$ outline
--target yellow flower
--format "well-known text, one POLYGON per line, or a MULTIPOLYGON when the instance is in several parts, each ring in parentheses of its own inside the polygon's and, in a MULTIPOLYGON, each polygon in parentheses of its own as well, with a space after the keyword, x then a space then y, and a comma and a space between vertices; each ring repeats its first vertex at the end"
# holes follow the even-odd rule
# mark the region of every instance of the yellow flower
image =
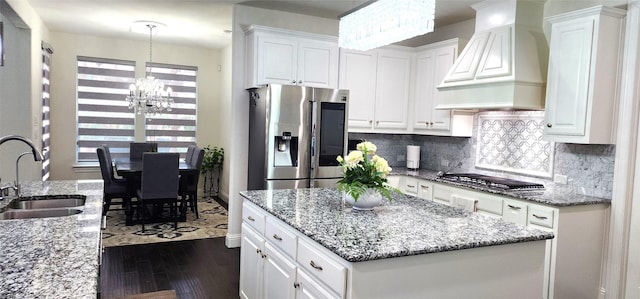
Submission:
POLYGON ((377 172, 379 172, 383 173, 383 178, 387 176, 391 171, 392 170, 389 166, 387 161, 383 158, 376 155, 372 157, 372 161, 375 167, 377 172))
POLYGON ((352 168, 356 166, 359 162, 364 161, 363 154, 361 151, 351 151, 344 160, 345 164, 347 168, 352 168))
POLYGON ((358 144, 357 145, 357 149, 360 151, 364 152, 368 155, 372 155, 376 153, 377 148, 373 143, 369 142, 362 142, 358 144))
POLYGON ((336 160, 340 163, 343 163, 344 159, 343 160, 342 156, 338 155, 340 156, 337 156, 336 160))

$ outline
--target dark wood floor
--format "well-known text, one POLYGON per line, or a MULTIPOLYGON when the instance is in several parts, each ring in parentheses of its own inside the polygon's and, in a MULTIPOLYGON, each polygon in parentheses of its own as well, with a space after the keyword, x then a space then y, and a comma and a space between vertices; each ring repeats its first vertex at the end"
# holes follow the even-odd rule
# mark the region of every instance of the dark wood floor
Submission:
POLYGON ((101 298, 121 298, 129 295, 164 290, 175 290, 179 298, 238 298, 240 254, 239 248, 230 249, 225 246, 225 237, 218 238, 113 247, 105 248, 101 270, 101 298))

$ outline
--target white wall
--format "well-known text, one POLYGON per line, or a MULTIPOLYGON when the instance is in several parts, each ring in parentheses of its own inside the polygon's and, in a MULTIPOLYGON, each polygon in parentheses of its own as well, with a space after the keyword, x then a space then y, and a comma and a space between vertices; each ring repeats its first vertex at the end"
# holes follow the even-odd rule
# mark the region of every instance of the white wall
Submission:
POLYGON ((220 146, 225 149, 225 159, 223 165, 223 171, 222 176, 220 179, 220 197, 227 202, 229 202, 229 177, 230 161, 229 156, 233 154, 230 152, 232 131, 230 125, 232 121, 231 109, 232 97, 231 87, 232 85, 232 44, 222 49, 221 57, 222 71, 223 76, 221 89, 220 108, 221 117, 220 118, 220 128, 225 127, 219 131, 220 137, 220 146))
MULTIPOLYGON (((144 76, 144 65, 149 59, 149 45, 147 40, 130 40, 98 37, 57 32, 52 32, 50 42, 55 50, 51 63, 51 180, 100 178, 99 169, 95 167, 90 169, 74 168, 76 139, 76 66, 77 56, 84 56, 130 60, 136 61, 136 77, 144 76)), ((222 109, 220 98, 222 88, 223 74, 218 68, 222 66, 220 50, 171 45, 153 42, 153 62, 198 66, 198 113, 196 138, 199 146, 203 147, 208 144, 215 146, 221 144, 222 118, 225 113, 222 109)))
MULTIPOLYGON (((21 135, 31 139, 40 149, 41 123, 41 51, 40 42, 48 38, 49 33, 39 17, 26 1, 14 0, 0 0, 0 4, 2 8, 5 37, 5 66, 0 68, 0 136, 11 134, 21 135)), ((0 146, 0 177, 4 180, 0 185, 5 185, 15 179, 15 162, 20 153, 30 150, 27 146, 18 142, 10 141, 0 146)), ((40 180, 41 163, 34 163, 32 159, 25 157, 20 162, 21 181, 30 180, 40 180)))

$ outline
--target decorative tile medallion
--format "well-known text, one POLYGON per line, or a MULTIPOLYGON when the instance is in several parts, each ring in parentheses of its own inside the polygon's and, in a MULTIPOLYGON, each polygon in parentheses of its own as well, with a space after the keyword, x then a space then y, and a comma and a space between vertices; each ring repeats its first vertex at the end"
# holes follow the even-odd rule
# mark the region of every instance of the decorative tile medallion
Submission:
POLYGON ((555 143, 543 140, 544 111, 520 111, 518 112, 482 112, 478 114, 478 118, 476 154, 476 167, 542 177, 552 177, 555 143))

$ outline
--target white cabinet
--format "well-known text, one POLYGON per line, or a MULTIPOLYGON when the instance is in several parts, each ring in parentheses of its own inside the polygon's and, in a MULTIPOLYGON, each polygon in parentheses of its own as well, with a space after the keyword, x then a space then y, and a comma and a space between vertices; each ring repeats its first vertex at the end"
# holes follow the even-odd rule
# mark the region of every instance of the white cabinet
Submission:
POLYGON ((254 87, 266 84, 276 84, 299 85, 315 87, 337 88, 339 50, 335 37, 321 36, 286 30, 257 26, 252 26, 246 31, 247 69, 247 87, 254 87))
POLYGON ((242 230, 241 255, 240 274, 240 297, 246 299, 261 298, 262 290, 262 271, 264 262, 263 261, 264 239, 246 224, 242 223, 242 230))
POLYGON ((456 59, 458 51, 458 39, 448 41, 421 47, 416 57, 416 69, 414 85, 415 88, 413 106, 414 115, 413 122, 413 130, 417 133, 427 133, 448 135, 451 129, 451 110, 436 110, 435 107, 441 103, 441 98, 436 87, 442 80, 456 59))
POLYGON ((625 11, 599 6, 547 18, 551 25, 550 51, 547 84, 545 120, 545 139, 549 141, 575 143, 613 144, 615 140, 615 130, 618 85, 620 70, 621 44, 625 11))
POLYGON ((286 257, 278 252, 275 248, 268 243, 265 243, 265 258, 263 272, 264 277, 263 281, 264 293, 264 298, 274 298, 291 299, 295 298, 296 267, 296 265, 286 257))
POLYGON ((296 294, 296 299, 337 299, 342 297, 337 296, 312 279, 310 275, 306 274, 302 269, 298 269, 297 275, 296 294))
POLYGON ((408 125, 408 111, 410 96, 412 53, 407 50, 391 49, 386 48, 366 52, 341 49, 339 88, 350 90, 349 113, 349 132, 406 132, 408 125))
POLYGON ((417 181, 418 189, 417 197, 428 200, 432 200, 433 196, 433 183, 430 182, 426 180, 421 180, 421 179, 417 181))
POLYGON ((506 199, 504 199, 503 214, 502 218, 506 221, 518 224, 523 226, 527 226, 527 211, 528 205, 524 202, 506 199))
POLYGON ((427 200, 432 200, 433 183, 427 180, 415 177, 407 176, 394 175, 388 177, 388 182, 394 182, 393 186, 399 189, 402 193, 410 195, 427 200))

